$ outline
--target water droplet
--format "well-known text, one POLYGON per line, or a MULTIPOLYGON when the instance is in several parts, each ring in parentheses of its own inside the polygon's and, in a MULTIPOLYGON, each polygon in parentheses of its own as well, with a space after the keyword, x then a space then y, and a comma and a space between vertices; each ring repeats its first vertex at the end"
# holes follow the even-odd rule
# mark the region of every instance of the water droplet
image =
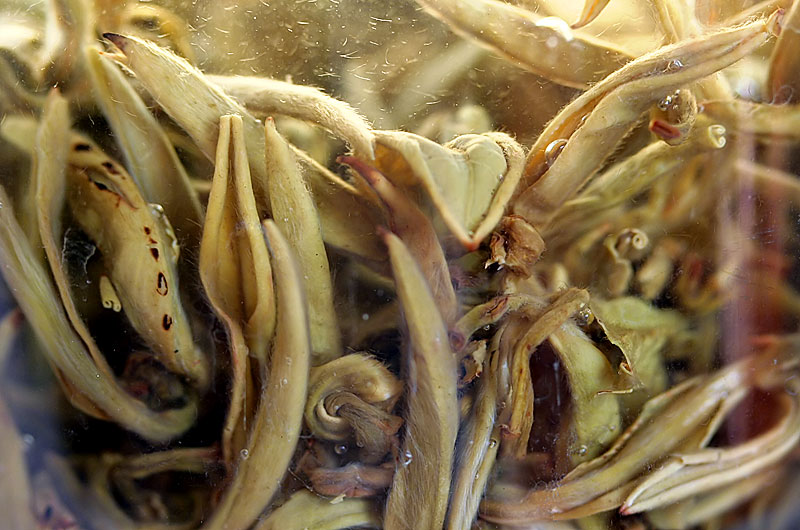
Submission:
POLYGON ((342 455, 348 452, 348 446, 344 444, 339 444, 334 447, 334 452, 339 455, 342 455))
POLYGON ((483 328, 484 331, 490 331, 491 329, 491 325, 487 324, 488 325, 484 325, 483 328))
POLYGON ((579 310, 579 311, 576 315, 576 319, 579 325, 586 326, 590 324, 594 321, 594 317, 593 313, 589 307, 585 306, 579 310))
POLYGON ((361 317, 363 319, 361 320, 367 321, 370 317, 371 316, 367 313, 363 313, 361 317))
POLYGON ((489 447, 492 448, 496 447, 498 442, 494 439, 490 439, 489 443, 489 447))
POLYGON ((412 453, 410 451, 406 450, 401 457, 401 464, 403 467, 407 467, 412 461, 413 457, 412 453))
POLYGON ((585 455, 588 451, 588 447, 584 445, 581 445, 578 449, 578 454, 581 455, 585 455))
POLYGON ((288 379, 284 378, 281 381, 281 385, 285 385, 288 384, 288 379))
POLYGON ((548 167, 553 165, 556 160, 563 150, 567 143, 567 139, 557 139, 552 142, 546 147, 545 152, 545 160, 548 167))
POLYGON ((667 72, 673 72, 679 70, 684 67, 683 63, 678 59, 672 59, 667 65, 667 69, 666 67, 667 72))
MULTIPOLYGON (((554 16, 544 17, 535 24, 540 27, 546 27, 551 29, 560 37, 565 41, 568 42, 572 41, 574 37, 573 33, 568 23, 559 17, 554 16)), ((552 48, 549 42, 545 41, 547 45, 552 48)), ((556 40, 556 45, 558 44, 556 40)))
POLYGON ((243 460, 245 460, 249 458, 249 450, 245 448, 240 451, 240 455, 243 460))
POLYGON ((663 98, 657 105, 660 111, 667 111, 673 103, 673 97, 674 96, 670 95, 663 98))

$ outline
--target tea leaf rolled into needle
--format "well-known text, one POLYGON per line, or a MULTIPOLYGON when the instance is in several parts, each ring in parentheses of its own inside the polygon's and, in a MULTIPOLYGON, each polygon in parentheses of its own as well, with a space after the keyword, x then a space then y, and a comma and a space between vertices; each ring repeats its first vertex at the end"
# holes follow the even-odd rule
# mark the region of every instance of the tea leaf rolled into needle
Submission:
POLYGON ((267 358, 269 345, 275 326, 275 302, 272 268, 255 200, 244 139, 242 118, 236 116, 223 116, 220 120, 220 130, 215 169, 200 246, 199 271, 203 286, 212 306, 226 326, 231 346, 232 385, 230 406, 223 431, 223 452, 226 463, 233 459, 232 438, 236 431, 238 440, 234 445, 238 446, 244 443, 245 419, 242 407, 245 399, 248 355, 263 362, 267 358))
POLYGON ((457 442, 457 467, 453 481, 451 497, 445 529, 450 530, 458 530, 470 527, 477 515, 480 502, 494 464, 500 442, 500 430, 495 425, 498 398, 497 379, 493 370, 486 370, 479 380, 475 404, 469 416, 462 427, 457 442))
POLYGON ((315 301, 308 307, 314 365, 319 365, 341 355, 341 338, 334 307, 332 278, 325 247, 322 240, 320 220, 311 195, 294 154, 285 139, 278 133, 272 118, 267 118, 265 132, 266 171, 272 216, 275 223, 286 237, 298 259, 304 281, 306 298, 315 301))
POLYGON ((12 205, 4 190, 0 187, 0 257, 5 265, 2 269, 3 275, 10 288, 14 290, 17 301, 43 347, 43 351, 54 370, 60 372, 64 380, 105 416, 148 440, 155 441, 166 441, 181 434, 193 424, 196 414, 195 403, 191 402, 179 409, 171 409, 161 412, 152 411, 121 388, 114 379, 106 375, 106 370, 100 369, 86 352, 83 342, 73 329, 61 306, 52 302, 60 298, 52 286, 50 277, 34 254, 14 216, 12 205))
POLYGON ((438 529, 443 527, 449 496, 454 450, 458 428, 457 372, 456 357, 450 350, 446 330, 427 283, 407 248, 396 235, 388 233, 383 237, 388 247, 399 298, 409 331, 408 376, 410 387, 407 392, 406 407, 407 411, 405 437, 400 453, 400 458, 388 499, 383 525, 387 530, 408 529, 438 529))
POLYGON ((794 395, 784 394, 776 396, 783 413, 777 424, 766 432, 744 443, 728 448, 707 448, 675 455, 662 465, 662 469, 670 469, 669 473, 656 472, 646 479, 628 496, 620 510, 624 514, 637 513, 671 504, 747 478, 771 467, 795 447, 800 435, 800 403, 795 389, 799 387, 796 377, 788 381, 794 395), (678 466, 670 466, 674 462, 678 466))
POLYGON ((166 134, 123 74, 108 58, 93 47, 86 50, 88 57, 88 69, 92 79, 96 99, 113 130, 116 141, 124 153, 127 165, 148 202, 161 204, 176 230, 179 239, 188 241, 193 247, 200 239, 199 229, 202 219, 202 208, 187 174, 166 134))
POLYGON ((776 479, 784 470, 776 468, 769 468, 759 473, 748 475, 747 479, 721 487, 705 494, 697 495, 661 508, 652 509, 647 511, 647 519, 658 528, 690 528, 724 514, 754 497, 776 483, 776 479))
POLYGON ((539 137, 529 153, 521 185, 524 190, 514 202, 512 210, 539 230, 548 225, 554 212, 595 173, 617 144, 631 129, 647 109, 680 87, 703 78, 732 64, 762 45, 777 28, 777 16, 773 15, 769 20, 758 20, 733 29, 727 29, 659 49, 632 61, 592 87, 563 109, 550 123, 539 137), (548 147, 553 142, 567 140, 556 157, 548 154, 548 147))
POLYGON ((340 530, 355 527, 380 528, 381 524, 380 517, 373 501, 366 499, 345 498, 339 502, 335 502, 306 490, 300 490, 292 495, 289 500, 278 508, 264 520, 255 526, 253 530, 340 530))
POLYGON ((244 530, 251 526, 276 493, 292 459, 299 439, 307 393, 308 376, 311 358, 309 331, 303 285, 290 245, 271 220, 263 223, 275 272, 277 323, 269 357, 262 376, 264 382, 260 391, 258 406, 248 439, 246 457, 241 458, 233 478, 220 504, 204 528, 212 529, 244 530))
POLYGON ((368 122, 353 108, 347 103, 329 96, 319 89, 261 77, 228 76, 208 75, 208 79, 223 89, 228 95, 241 102, 251 111, 264 115, 282 114, 317 124, 345 140, 354 151, 354 155, 368 160, 374 158, 374 136, 368 122))
POLYGON ((632 58, 628 53, 603 40, 572 31, 566 22, 556 17, 544 17, 520 7, 494 0, 417 0, 425 10, 448 25, 457 34, 470 39, 510 60, 526 69, 562 85, 584 89, 616 70, 632 58))
POLYGON ((240 115, 242 119, 247 151, 252 162, 251 170, 255 177, 253 185, 258 207, 264 207, 267 198, 263 134, 263 124, 250 114, 238 103, 187 61, 168 50, 143 39, 106 32, 103 36, 115 45, 120 53, 104 55, 130 69, 163 109, 192 137, 202 152, 210 159, 214 159, 218 139, 220 118, 226 115, 240 115))
MULTIPOLYGON (((210 159, 215 158, 220 116, 229 115, 241 115, 247 151, 251 164, 254 193, 259 210, 265 210, 269 208, 264 133, 263 124, 192 65, 169 51, 141 39, 110 33, 103 35, 113 42, 122 53, 104 55, 130 69, 164 109, 194 140, 202 152, 210 159)), ((315 202, 323 204, 320 210, 324 237, 338 246, 371 258, 376 247, 375 237, 366 238, 364 244, 349 241, 360 237, 364 227, 355 219, 354 234, 342 233, 342 227, 347 225, 347 220, 341 218, 347 210, 342 204, 330 205, 335 198, 328 193, 333 188, 340 197, 340 189, 330 185, 332 181, 320 183, 321 171, 309 172, 309 186, 315 194, 315 202), (326 228, 329 218, 337 221, 332 230, 326 228)), ((351 217, 369 216, 362 206, 357 206, 351 217)), ((282 111, 293 116, 287 107, 282 111)), ((349 197, 345 197, 350 202, 355 202, 349 197)))

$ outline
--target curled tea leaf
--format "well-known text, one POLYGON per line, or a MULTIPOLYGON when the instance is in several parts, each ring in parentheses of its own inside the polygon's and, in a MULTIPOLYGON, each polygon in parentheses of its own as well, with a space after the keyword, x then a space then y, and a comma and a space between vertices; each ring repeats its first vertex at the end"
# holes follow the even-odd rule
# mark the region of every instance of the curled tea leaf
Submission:
POLYGON ((212 75, 207 78, 222 88, 227 94, 243 103, 250 111, 264 115, 281 114, 318 124, 346 141, 354 151, 355 156, 374 159, 374 138, 370 126, 358 112, 345 102, 332 98, 319 89, 261 77, 221 76, 212 75))
POLYGON ((391 413, 402 392, 402 384, 387 368, 373 358, 360 354, 350 354, 313 368, 309 377, 309 389, 304 416, 310 431, 317 438, 337 442, 346 441, 353 438, 367 455, 361 455, 369 460, 381 459, 389 450, 396 433, 402 425, 402 420, 391 413))

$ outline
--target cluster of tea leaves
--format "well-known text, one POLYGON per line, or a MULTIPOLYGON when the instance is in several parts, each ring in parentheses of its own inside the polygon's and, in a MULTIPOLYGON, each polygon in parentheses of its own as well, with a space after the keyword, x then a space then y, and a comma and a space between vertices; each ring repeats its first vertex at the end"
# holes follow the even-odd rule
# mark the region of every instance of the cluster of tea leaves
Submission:
POLYGON ((407 2, 164 2, 53 0, 35 5, 6 0, 0 20, 0 262, 8 308, 0 326, 0 493, 8 528, 249 529, 680 528, 727 525, 746 510, 755 525, 777 527, 793 508, 791 472, 800 431, 797 243, 800 188, 797 178, 800 4, 785 1, 591 0, 570 7, 546 0, 421 0, 407 2))

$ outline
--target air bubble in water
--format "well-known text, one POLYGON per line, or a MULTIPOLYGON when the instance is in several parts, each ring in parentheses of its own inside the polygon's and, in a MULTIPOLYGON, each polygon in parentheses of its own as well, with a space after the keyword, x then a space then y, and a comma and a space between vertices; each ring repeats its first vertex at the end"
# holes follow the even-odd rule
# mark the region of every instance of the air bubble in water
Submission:
POLYGON ((249 457, 249 450, 245 448, 240 451, 240 455, 243 460, 247 460, 249 457))
POLYGON ((345 454, 348 450, 348 449, 347 445, 343 444, 339 444, 334 447, 334 452, 339 455, 341 455, 345 454))
POLYGON ((553 165, 556 160, 561 153, 567 143, 567 139, 557 139, 550 143, 545 149, 545 160, 548 167, 553 165))

